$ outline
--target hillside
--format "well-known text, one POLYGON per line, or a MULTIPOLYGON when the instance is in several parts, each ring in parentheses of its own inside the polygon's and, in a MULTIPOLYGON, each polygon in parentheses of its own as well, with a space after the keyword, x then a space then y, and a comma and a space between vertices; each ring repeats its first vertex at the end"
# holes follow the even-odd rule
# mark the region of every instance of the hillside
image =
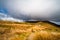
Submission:
POLYGON ((41 21, 43 22, 16 22, 4 21, 0 21, 0 40, 60 40, 60 27, 59 26, 52 23, 45 21, 47 22, 41 21))

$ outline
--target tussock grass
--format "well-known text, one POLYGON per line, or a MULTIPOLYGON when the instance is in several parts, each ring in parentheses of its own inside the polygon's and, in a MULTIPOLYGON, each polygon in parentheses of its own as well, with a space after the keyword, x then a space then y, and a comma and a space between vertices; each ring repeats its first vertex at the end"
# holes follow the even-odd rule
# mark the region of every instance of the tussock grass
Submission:
POLYGON ((55 33, 57 32, 52 33, 52 32, 40 31, 42 32, 38 32, 30 34, 30 36, 26 39, 29 40, 60 40, 60 33, 55 33))
POLYGON ((40 22, 34 23, 22 22, 23 23, 15 22, 11 22, 5 21, 1 21, 0 24, 0 40, 60 40, 60 27, 54 25, 47 22, 40 22))

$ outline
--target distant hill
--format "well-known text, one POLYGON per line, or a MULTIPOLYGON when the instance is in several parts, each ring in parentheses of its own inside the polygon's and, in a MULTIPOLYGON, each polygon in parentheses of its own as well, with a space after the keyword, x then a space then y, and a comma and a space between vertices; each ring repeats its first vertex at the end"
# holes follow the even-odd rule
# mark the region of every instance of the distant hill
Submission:
POLYGON ((28 22, 18 22, 4 21, 0 20, 0 40, 60 40, 60 29, 59 25, 57 25, 47 21, 42 21, 40 22, 41 21, 33 22, 34 21, 30 22, 26 21, 28 22))

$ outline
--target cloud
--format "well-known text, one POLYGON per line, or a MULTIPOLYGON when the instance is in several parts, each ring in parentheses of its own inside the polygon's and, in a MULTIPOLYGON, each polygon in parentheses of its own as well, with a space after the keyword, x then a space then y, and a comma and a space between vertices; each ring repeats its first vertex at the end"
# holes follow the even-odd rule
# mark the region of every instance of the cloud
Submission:
POLYGON ((4 0, 6 1, 2 0, 1 1, 3 5, 4 3, 4 9, 5 7, 8 11, 8 14, 15 18, 25 20, 53 20, 60 19, 57 17, 60 17, 60 1, 58 0, 4 0))
MULTIPOLYGON (((24 20, 17 19, 7 15, 8 14, 0 13, 0 20, 9 21, 20 22, 24 22, 24 20)), ((60 25, 60 22, 51 21, 49 21, 58 25, 60 25)), ((31 21, 33 21, 32 19, 31 21)), ((36 21, 35 19, 34 21, 36 21)))
POLYGON ((60 22, 53 21, 49 21, 58 25, 60 25, 60 22))
POLYGON ((3 13, 0 13, 0 20, 9 21, 21 22, 23 22, 23 20, 16 19, 7 15, 3 13))

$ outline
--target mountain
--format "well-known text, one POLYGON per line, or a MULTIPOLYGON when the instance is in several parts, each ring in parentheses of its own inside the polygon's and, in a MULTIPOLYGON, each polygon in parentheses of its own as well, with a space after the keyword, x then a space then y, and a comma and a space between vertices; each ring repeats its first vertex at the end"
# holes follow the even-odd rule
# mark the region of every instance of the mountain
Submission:
POLYGON ((4 21, 0 20, 0 40, 60 40, 60 26, 47 21, 43 21, 39 22, 41 21, 33 22, 35 21, 29 22, 18 22, 4 21))

